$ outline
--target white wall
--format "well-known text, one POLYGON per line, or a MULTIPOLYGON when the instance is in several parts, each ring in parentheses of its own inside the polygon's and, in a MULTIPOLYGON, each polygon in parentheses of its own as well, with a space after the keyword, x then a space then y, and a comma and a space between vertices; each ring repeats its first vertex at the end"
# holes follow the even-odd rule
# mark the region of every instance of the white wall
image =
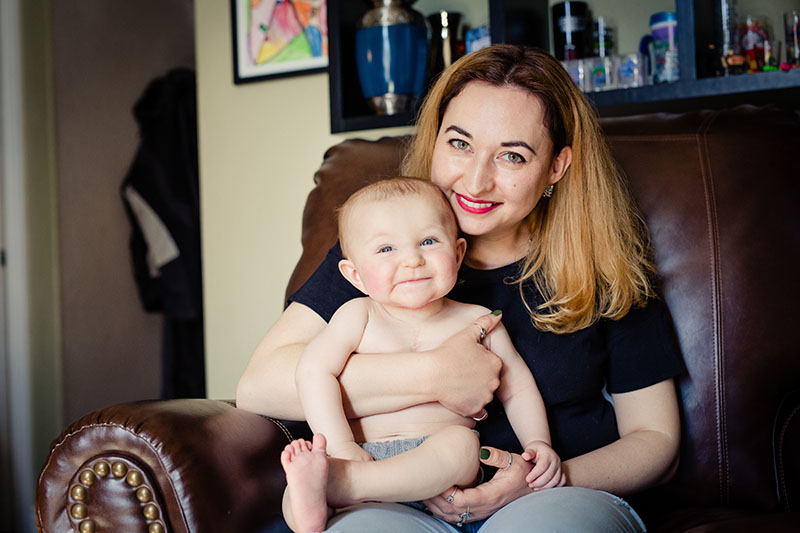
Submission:
MULTIPOLYGON (((196 0, 195 6, 202 231, 207 384, 207 395, 213 398, 234 398, 236 384, 257 342, 281 313, 285 287, 300 253, 301 216, 306 197, 313 186, 313 175, 320 164, 325 150, 349 135, 330 135, 328 74, 306 75, 234 85, 232 74, 231 28, 228 3, 217 0, 196 0)), ((350 136, 376 138, 383 134, 398 134, 408 131, 402 127, 389 130, 357 132, 350 136)))

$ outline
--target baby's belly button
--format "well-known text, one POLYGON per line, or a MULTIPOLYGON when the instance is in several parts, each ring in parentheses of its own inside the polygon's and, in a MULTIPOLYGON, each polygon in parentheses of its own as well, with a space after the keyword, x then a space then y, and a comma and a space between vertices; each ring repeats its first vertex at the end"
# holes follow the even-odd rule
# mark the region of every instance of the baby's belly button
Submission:
POLYGON ((372 424, 363 426, 364 435, 366 440, 371 441, 391 440, 400 439, 416 438, 427 436, 444 427, 452 425, 463 425, 460 420, 438 420, 440 421, 411 422, 404 424, 372 424))

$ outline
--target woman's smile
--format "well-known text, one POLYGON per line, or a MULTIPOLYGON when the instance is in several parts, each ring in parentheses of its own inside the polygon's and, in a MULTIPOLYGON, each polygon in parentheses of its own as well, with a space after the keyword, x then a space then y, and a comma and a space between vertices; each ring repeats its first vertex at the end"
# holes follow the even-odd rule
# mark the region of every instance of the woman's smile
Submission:
POLYGON ((475 214, 483 214, 491 211, 502 204, 498 202, 490 202, 471 199, 461 194, 455 193, 456 200, 459 206, 467 212, 475 214))

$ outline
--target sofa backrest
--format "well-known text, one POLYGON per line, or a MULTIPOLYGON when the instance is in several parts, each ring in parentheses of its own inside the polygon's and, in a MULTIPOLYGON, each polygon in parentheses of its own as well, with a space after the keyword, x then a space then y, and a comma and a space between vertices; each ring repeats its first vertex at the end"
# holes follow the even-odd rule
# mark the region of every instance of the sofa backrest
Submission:
MULTIPOLYGON (((687 370, 679 380, 683 427, 681 465, 673 482, 652 492, 659 498, 680 506, 730 506, 773 511, 800 496, 784 475, 785 468, 797 468, 800 426, 796 407, 781 406, 800 386, 800 352, 795 334, 800 287, 796 276, 800 262, 800 226, 797 206, 800 201, 800 126, 796 114, 770 108, 743 107, 721 111, 699 111, 682 114, 653 114, 601 120, 612 150, 625 173, 635 199, 648 224, 662 283, 662 294, 670 309, 687 370)), ((355 190, 374 179, 397 174, 407 137, 375 141, 349 140, 329 149, 315 178, 316 186, 309 196, 303 219, 303 255, 290 281, 287 294, 298 288, 317 266, 336 239, 335 209, 355 190)))
POLYGON ((603 125, 616 158, 627 174, 634 197, 647 221, 663 286, 663 295, 669 307, 688 373, 679 380, 684 428, 680 471, 668 488, 670 498, 698 503, 770 510, 778 506, 773 432, 781 402, 800 385, 800 351, 792 334, 800 290, 796 275, 800 256, 800 226, 798 222, 800 126, 795 114, 772 109, 744 107, 718 112, 697 112, 678 115, 655 115, 603 120, 603 125))

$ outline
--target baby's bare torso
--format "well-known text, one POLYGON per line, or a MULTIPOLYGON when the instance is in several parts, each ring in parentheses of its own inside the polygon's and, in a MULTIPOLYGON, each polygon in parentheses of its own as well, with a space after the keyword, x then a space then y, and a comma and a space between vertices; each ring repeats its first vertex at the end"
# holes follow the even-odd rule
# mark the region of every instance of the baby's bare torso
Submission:
MULTIPOLYGON (((382 307, 371 300, 364 298, 369 314, 368 322, 356 352, 374 354, 406 352, 421 352, 434 348, 487 312, 483 307, 446 300, 441 311, 431 318, 414 324, 400 321, 389 315, 382 307)), ((445 426, 460 425, 472 428, 476 424, 472 418, 463 417, 436 403, 426 403, 397 411, 350 420, 355 440, 359 442, 415 438, 428 435, 445 426)), ((401 366, 396 372, 400 373, 404 371, 401 366)))

